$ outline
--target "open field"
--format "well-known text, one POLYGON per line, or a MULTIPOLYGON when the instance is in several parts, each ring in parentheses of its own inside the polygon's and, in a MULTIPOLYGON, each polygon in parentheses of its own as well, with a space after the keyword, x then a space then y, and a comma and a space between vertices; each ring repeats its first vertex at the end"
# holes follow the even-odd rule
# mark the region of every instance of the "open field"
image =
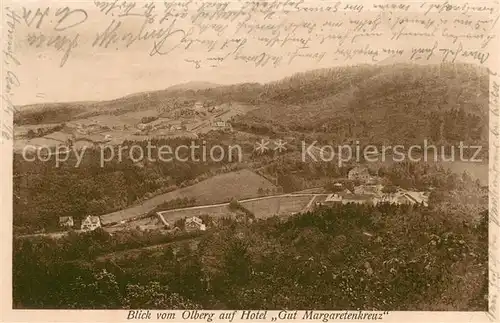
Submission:
MULTIPOLYGON (((309 202, 314 198, 320 197, 313 194, 294 195, 286 194, 287 195, 269 196, 244 200, 240 200, 240 204, 242 205, 254 214, 256 218, 263 219, 276 215, 280 216, 289 215, 299 212, 304 211, 309 202)), ((195 216, 199 217, 204 215, 208 215, 212 218, 230 217, 236 215, 229 207, 229 203, 222 203, 214 205, 206 205, 169 210, 161 212, 164 218, 168 223, 172 224, 181 219, 195 216)), ((149 218, 132 221, 122 225, 118 225, 108 229, 113 231, 120 230, 127 228, 131 229, 140 226, 155 225, 159 228, 163 226, 155 216, 149 218)))
POLYGON ((242 170, 234 172, 218 175, 196 184, 154 197, 139 205, 101 216, 101 220, 104 225, 114 222, 118 222, 146 214, 162 203, 178 198, 195 198, 197 204, 216 204, 230 201, 232 198, 239 199, 257 197, 259 188, 272 190, 276 188, 273 184, 262 177, 249 170, 242 170))
POLYGON ((208 215, 213 218, 222 217, 229 217, 235 214, 229 209, 229 204, 227 203, 222 204, 204 207, 196 207, 188 208, 177 210, 171 210, 165 211, 161 213, 167 222, 171 224, 180 219, 185 218, 196 216, 208 215))
POLYGON ((314 196, 282 196, 278 197, 260 200, 244 201, 240 203, 250 211, 258 218, 266 218, 271 217, 275 215, 290 215, 294 213, 302 211, 313 197, 314 196))
MULTIPOLYGON (((272 196, 243 200, 239 203, 254 214, 256 218, 263 219, 277 215, 289 215, 303 211, 314 195, 281 195, 277 196, 272 196)), ((169 210, 161 212, 166 221, 172 224, 179 219, 197 216, 208 215, 213 218, 234 216, 235 213, 229 209, 229 203, 222 204, 192 207, 179 209, 169 210)), ((139 221, 135 221, 128 224, 136 226, 139 221)))

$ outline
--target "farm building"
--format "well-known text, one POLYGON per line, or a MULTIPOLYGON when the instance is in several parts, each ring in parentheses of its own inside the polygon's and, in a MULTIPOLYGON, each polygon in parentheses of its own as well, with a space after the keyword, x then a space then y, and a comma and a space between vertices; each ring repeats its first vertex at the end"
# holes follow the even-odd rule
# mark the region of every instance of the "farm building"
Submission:
POLYGON ((232 131, 232 126, 229 122, 220 120, 216 120, 212 123, 212 127, 218 130, 228 131, 232 131))
POLYGON ((70 228, 74 226, 74 224, 73 217, 69 216, 62 216, 64 217, 59 217, 59 224, 61 227, 65 227, 70 228))
POLYGON ((188 231, 196 231, 201 230, 199 231, 204 231, 206 230, 206 226, 201 219, 195 216, 186 219, 185 224, 185 230, 188 231))
POLYGON ((91 216, 89 215, 82 221, 81 226, 81 230, 87 231, 91 231, 101 227, 101 225, 100 220, 98 216, 91 216))
POLYGON ((338 194, 330 194, 330 196, 329 194, 325 200, 325 202, 342 202, 342 196, 338 194))

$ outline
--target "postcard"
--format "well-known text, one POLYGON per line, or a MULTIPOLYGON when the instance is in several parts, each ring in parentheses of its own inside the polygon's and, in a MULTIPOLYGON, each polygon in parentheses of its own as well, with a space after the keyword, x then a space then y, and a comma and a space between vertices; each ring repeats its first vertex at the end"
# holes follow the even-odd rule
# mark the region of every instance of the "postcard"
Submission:
POLYGON ((202 322, 401 322, 486 322, 499 320, 498 202, 499 198, 499 5, 497 1, 474 2, 277 0, 71 1, 8 1, 2 3, 1 201, 2 205, 2 322, 117 322, 140 321, 202 322))

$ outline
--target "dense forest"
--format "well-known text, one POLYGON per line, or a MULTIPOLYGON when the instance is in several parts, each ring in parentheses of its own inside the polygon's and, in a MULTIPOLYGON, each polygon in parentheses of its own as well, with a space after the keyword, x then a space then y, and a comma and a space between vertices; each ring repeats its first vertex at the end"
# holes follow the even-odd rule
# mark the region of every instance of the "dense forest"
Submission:
MULTIPOLYGON (((425 139, 437 144, 455 144, 460 141, 487 144, 489 78, 487 72, 479 70, 472 66, 456 64, 452 65, 443 64, 434 66, 398 65, 393 67, 365 66, 334 68, 298 74, 275 83, 265 85, 258 99, 264 103, 262 107, 247 114, 236 118, 233 123, 235 128, 265 134, 294 132, 310 134, 315 133, 326 133, 332 141, 344 143, 354 139, 372 144, 398 143, 402 145, 420 143, 425 139)), ((219 87, 213 91, 223 91, 219 87)))
POLYGON ((60 309, 83 308, 230 309, 239 308, 281 309, 289 308, 401 310, 487 310, 487 255, 488 215, 484 210, 479 221, 465 222, 436 208, 387 205, 371 206, 349 205, 344 207, 321 208, 285 219, 275 218, 242 223, 230 219, 220 220, 206 233, 168 235, 152 232, 125 232, 112 236, 100 229, 83 235, 72 234, 60 239, 38 238, 14 240, 13 293, 15 308, 55 308, 60 309), (162 243, 158 248, 133 249, 131 253, 119 254, 120 250, 142 247, 162 243))

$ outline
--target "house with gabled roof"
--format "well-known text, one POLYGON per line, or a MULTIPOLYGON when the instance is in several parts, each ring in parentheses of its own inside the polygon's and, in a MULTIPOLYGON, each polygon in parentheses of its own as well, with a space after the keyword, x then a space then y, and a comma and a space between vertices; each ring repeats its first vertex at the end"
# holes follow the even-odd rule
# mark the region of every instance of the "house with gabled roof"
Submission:
POLYGON ((232 126, 230 122, 218 119, 215 119, 212 123, 212 127, 217 130, 230 131, 234 130, 233 129, 232 126))
POLYGON ((204 222, 198 217, 194 216, 190 218, 186 218, 184 226, 186 231, 196 231, 200 230, 201 231, 205 231, 206 229, 206 225, 202 223, 204 222))
POLYGON ((329 194, 325 200, 325 202, 342 202, 342 195, 337 193, 333 193, 335 194, 329 194))
POLYGON ((81 226, 81 230, 86 231, 91 231, 101 227, 101 225, 100 218, 97 216, 92 216, 89 215, 82 221, 81 226))

